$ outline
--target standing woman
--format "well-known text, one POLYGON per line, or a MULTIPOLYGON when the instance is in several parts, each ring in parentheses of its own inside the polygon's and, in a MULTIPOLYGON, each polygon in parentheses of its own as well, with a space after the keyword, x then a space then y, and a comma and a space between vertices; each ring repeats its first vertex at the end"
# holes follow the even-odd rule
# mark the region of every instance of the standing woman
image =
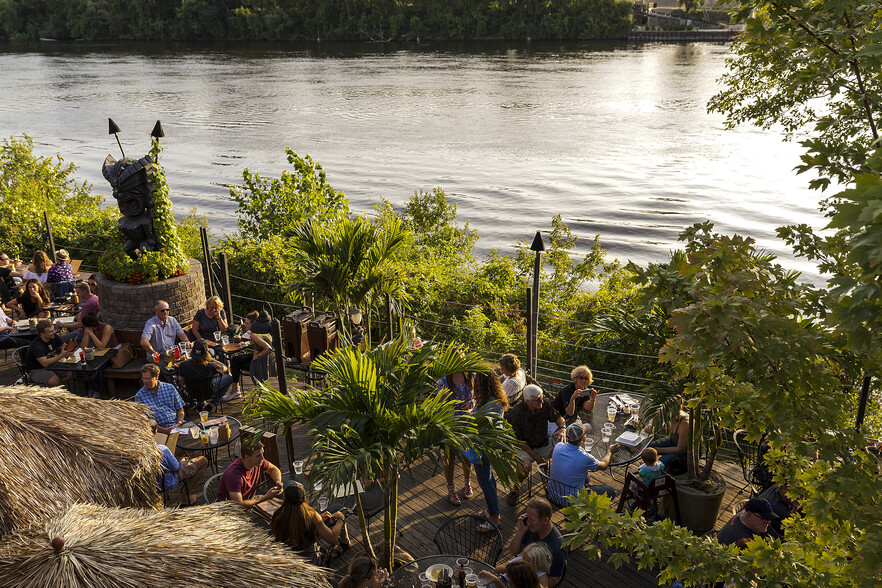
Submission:
MULTIPOLYGON (((439 391, 447 388, 449 396, 458 401, 457 412, 471 412, 475 404, 473 394, 473 375, 462 372, 457 372, 437 381, 436 386, 439 391)), ((454 506, 458 506, 462 503, 453 484, 456 455, 452 450, 444 448, 444 472, 449 492, 448 499, 454 506)), ((470 483, 471 463, 459 454, 465 483, 463 494, 464 498, 469 499, 474 495, 470 483)))
POLYGON ((47 254, 41 250, 36 250, 33 256, 32 263, 27 268, 22 276, 23 280, 35 279, 41 283, 46 283, 48 275, 48 270, 52 264, 47 254))
POLYGON ((205 308, 198 310, 191 324, 191 328, 188 334, 191 341, 195 341, 199 339, 211 337, 214 332, 219 331, 225 331, 228 327, 223 310, 223 304, 221 300, 218 296, 211 296, 206 301, 205 308))
POLYGON ((51 301, 48 293, 42 283, 34 278, 30 278, 24 284, 24 292, 16 299, 8 303, 9 308, 17 310, 20 314, 22 318, 29 318, 34 317, 47 318, 49 315, 47 308, 51 301))
MULTIPOLYGON (((489 374, 477 373, 474 382, 474 393, 475 407, 474 412, 476 416, 491 412, 502 416, 508 407, 508 399, 496 377, 492 375, 492 370, 488 367, 489 374)), ((498 526, 500 524, 499 505, 496 481, 492 468, 486 455, 481 455, 481 460, 479 464, 475 464, 475 470, 487 504, 487 509, 476 513, 498 526)), ((485 522, 480 522, 477 526, 476 530, 481 533, 490 532, 493 528, 485 522)))

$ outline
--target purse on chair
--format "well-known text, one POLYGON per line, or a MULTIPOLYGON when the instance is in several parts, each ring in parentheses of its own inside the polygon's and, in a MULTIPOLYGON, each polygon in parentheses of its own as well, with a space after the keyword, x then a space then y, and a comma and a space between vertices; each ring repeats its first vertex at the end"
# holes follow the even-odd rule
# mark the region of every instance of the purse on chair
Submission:
POLYGON ((120 346, 116 354, 111 359, 111 366, 114 368, 122 368, 134 358, 134 353, 130 343, 122 343, 120 346))

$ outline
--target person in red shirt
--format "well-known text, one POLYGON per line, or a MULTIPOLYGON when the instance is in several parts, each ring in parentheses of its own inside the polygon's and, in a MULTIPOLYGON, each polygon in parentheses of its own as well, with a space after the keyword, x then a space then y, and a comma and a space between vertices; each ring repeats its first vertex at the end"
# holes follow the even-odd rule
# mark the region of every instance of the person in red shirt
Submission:
POLYGON ((231 500, 247 508, 271 499, 281 493, 283 487, 280 469, 264 459, 264 449, 261 442, 252 447, 242 446, 242 455, 230 464, 224 471, 221 477, 215 501, 231 500), (276 483, 262 496, 255 498, 256 490, 264 472, 276 483))

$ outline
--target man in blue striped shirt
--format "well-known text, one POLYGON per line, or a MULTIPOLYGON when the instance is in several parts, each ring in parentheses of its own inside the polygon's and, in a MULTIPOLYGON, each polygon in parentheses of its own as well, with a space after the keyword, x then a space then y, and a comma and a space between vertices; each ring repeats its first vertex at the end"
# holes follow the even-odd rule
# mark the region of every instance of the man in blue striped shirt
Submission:
POLYGON ((157 365, 150 363, 142 366, 140 371, 143 386, 136 394, 135 401, 144 404, 152 409, 152 416, 156 420, 158 432, 170 433, 173 428, 179 426, 184 421, 184 403, 176 388, 171 384, 159 381, 160 370, 157 365))

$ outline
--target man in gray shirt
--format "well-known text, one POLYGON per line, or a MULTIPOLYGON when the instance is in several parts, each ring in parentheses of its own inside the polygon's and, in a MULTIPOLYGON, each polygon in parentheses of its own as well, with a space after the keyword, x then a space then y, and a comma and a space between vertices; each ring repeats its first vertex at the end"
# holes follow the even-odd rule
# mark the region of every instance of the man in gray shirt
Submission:
POLYGON ((177 320, 170 316, 170 308, 168 302, 160 299, 154 306, 155 315, 147 321, 141 335, 140 344, 145 350, 149 358, 154 352, 164 353, 165 351, 174 347, 176 339, 189 344, 187 337, 177 320))

